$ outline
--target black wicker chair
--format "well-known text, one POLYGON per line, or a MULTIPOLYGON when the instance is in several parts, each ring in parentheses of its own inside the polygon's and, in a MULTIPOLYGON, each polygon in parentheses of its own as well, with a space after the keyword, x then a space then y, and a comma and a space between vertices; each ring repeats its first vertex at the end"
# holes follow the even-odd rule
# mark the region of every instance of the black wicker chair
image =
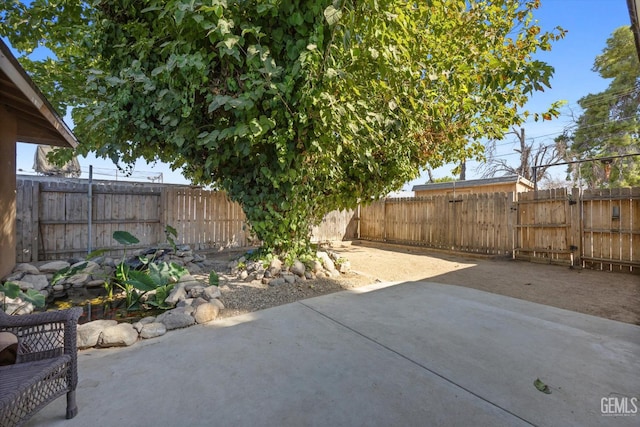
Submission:
POLYGON ((66 393, 67 397, 66 419, 73 418, 77 413, 75 390, 78 382, 77 367, 77 322, 82 312, 81 307, 68 310, 54 311, 26 315, 10 316, 0 310, 0 331, 10 332, 18 337, 18 347, 16 363, 8 366, 0 366, 0 426, 18 426, 26 421, 39 410, 52 401, 66 393))

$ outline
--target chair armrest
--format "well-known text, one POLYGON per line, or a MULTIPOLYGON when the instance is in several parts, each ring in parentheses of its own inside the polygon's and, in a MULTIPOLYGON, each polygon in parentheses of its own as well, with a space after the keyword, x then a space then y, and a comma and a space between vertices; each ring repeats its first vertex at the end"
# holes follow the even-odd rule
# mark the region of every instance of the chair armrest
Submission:
POLYGON ((18 336, 19 343, 17 363, 41 360, 52 357, 56 357, 64 353, 71 355, 74 360, 77 355, 77 322, 82 312, 81 308, 77 307, 67 310, 54 311, 24 315, 10 316, 3 313, 0 314, 0 330, 7 330, 18 336))
POLYGON ((82 308, 78 307, 70 309, 44 312, 21 315, 8 315, 0 311, 0 329, 7 329, 25 327, 57 322, 72 322, 77 324, 77 321, 82 313, 82 308))

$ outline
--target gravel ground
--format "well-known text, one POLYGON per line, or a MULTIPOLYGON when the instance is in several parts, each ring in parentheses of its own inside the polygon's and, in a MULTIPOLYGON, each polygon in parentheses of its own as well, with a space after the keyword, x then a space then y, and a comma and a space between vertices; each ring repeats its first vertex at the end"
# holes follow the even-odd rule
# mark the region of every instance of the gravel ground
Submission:
MULTIPOLYGON (((305 280, 294 284, 286 284, 272 287, 258 282, 246 282, 221 274, 220 288, 226 309, 221 311, 220 317, 229 317, 317 296, 358 287, 381 281, 397 282, 422 280, 467 287, 628 323, 640 325, 640 281, 637 274, 576 269, 570 269, 565 266, 544 265, 500 258, 480 257, 439 252, 418 248, 362 242, 339 242, 330 249, 349 260, 353 271, 334 279, 305 280)), ((228 262, 242 256, 241 252, 206 253, 209 265, 219 273, 227 273, 228 262)))
MULTIPOLYGON (((308 280, 302 280, 292 284, 287 283, 276 286, 270 286, 259 281, 244 281, 227 274, 227 261, 214 263, 214 269, 220 276, 220 288, 225 309, 220 312, 218 318, 226 318, 293 302, 304 299, 349 289, 369 284, 377 280, 355 273, 346 273, 335 279, 323 278, 308 280)), ((198 279, 206 282, 207 276, 193 275, 198 279)))

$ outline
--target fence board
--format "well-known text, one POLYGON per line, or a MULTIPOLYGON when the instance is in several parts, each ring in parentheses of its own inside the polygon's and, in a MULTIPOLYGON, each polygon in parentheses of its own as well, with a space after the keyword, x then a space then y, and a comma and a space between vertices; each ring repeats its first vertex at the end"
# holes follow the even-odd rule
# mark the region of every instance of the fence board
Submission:
POLYGON ((476 253, 495 254, 510 254, 513 247, 512 233, 502 229, 511 222, 511 193, 496 193, 494 194, 476 194, 458 195, 455 199, 449 196, 432 196, 412 198, 387 199, 361 207, 360 222, 360 238, 365 240, 380 241, 476 253))
POLYGON ((576 226, 571 220, 570 200, 566 189, 551 189, 518 194, 518 222, 516 226, 517 243, 514 252, 514 258, 523 259, 536 262, 545 262, 563 264, 572 264, 574 259, 573 253, 578 246, 573 240, 572 227, 576 226))
MULTIPOLYGON (((632 271, 640 266, 640 188, 587 191, 556 189, 518 194, 516 202, 513 193, 472 194, 379 200, 359 207, 357 211, 331 212, 313 231, 313 240, 318 242, 356 238, 483 254, 513 254, 518 258, 541 262, 576 263, 579 259, 586 266, 612 270, 632 271)), ((93 183, 92 216, 92 249, 107 248, 117 255, 122 249, 111 237, 115 230, 126 230, 140 238, 140 247, 165 243, 164 225, 170 225, 178 231, 177 243, 190 245, 197 250, 249 245, 249 233, 244 214, 239 204, 231 202, 224 193, 180 186, 97 181, 93 183)), ((17 182, 17 262, 24 262, 82 256, 86 254, 88 234, 88 182, 81 180, 57 180, 48 178, 19 176, 17 182)))
POLYGON ((623 271, 632 271, 640 266, 640 188, 621 188, 619 189, 606 189, 586 191, 583 195, 583 243, 584 247, 582 259, 584 265, 594 268, 623 271))

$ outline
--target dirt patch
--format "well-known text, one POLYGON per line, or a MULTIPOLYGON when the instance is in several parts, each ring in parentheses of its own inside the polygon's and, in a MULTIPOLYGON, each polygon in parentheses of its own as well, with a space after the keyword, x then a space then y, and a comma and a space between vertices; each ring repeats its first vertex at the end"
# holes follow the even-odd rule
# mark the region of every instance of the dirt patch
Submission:
MULTIPOLYGON (((220 285, 226 309, 221 313, 223 318, 312 297, 382 281, 401 282, 423 280, 467 287, 632 324, 640 325, 640 275, 625 273, 576 269, 560 266, 525 262, 502 258, 492 258, 457 255, 418 248, 365 242, 340 242, 331 248, 350 261, 353 272, 336 279, 319 279, 272 287, 257 282, 227 281, 220 285)), ((240 253, 226 253, 212 256, 223 265, 240 253)))
POLYGON ((633 324, 640 325, 640 275, 636 274, 570 268, 563 266, 533 263, 502 258, 489 258, 454 255, 417 248, 359 242, 351 244, 340 244, 333 248, 351 261, 353 270, 372 279, 384 281, 406 281, 425 280, 440 283, 462 286, 592 315, 633 324))

